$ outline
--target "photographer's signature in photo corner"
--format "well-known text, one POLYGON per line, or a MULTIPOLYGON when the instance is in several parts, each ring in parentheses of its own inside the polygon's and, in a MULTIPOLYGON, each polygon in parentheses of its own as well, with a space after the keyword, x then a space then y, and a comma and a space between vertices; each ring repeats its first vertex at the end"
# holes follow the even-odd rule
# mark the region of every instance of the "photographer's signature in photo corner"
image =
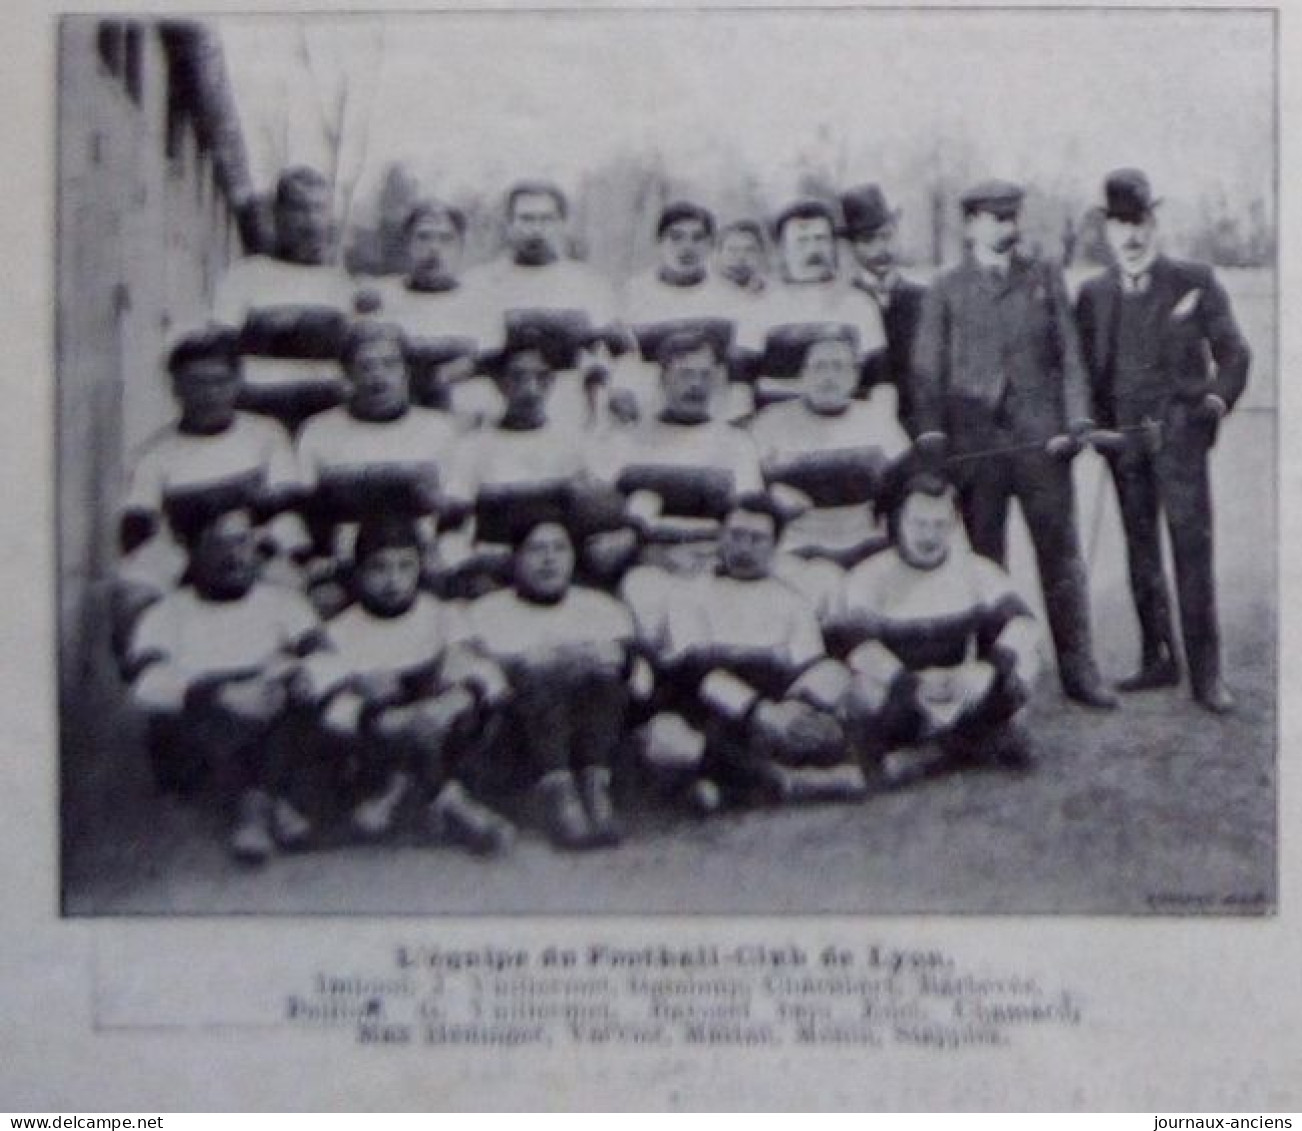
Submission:
POLYGON ((1273 910, 1275 905, 1272 897, 1264 891, 1221 893, 1171 890, 1149 892, 1146 897, 1146 904, 1149 910, 1168 913, 1223 912, 1256 912, 1273 910))

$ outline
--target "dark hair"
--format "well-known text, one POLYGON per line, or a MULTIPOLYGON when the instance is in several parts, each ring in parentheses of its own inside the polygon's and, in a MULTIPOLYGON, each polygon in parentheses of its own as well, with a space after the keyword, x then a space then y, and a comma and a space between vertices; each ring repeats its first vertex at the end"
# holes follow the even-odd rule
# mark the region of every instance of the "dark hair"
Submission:
POLYGON ((770 493, 766 491, 754 491, 741 494, 728 509, 728 515, 739 512, 747 514, 766 516, 772 520, 775 538, 780 537, 787 523, 787 514, 770 493))
POLYGON ((741 232, 751 236, 763 247, 766 241, 762 225, 757 221, 749 219, 739 219, 724 225, 719 232, 720 242, 730 234, 736 232, 741 232))
POLYGON ((796 347, 797 361, 797 371, 802 369, 813 346, 825 342, 842 342, 849 346, 857 356, 858 350, 858 335, 854 325, 837 323, 818 323, 809 325, 805 335, 796 347))
POLYGON ((709 349, 717 362, 725 361, 717 340, 703 328, 685 328, 666 335, 656 350, 655 359, 662 371, 668 368, 675 360, 704 348, 709 349))
POLYGON ((219 495, 212 498, 190 502, 180 506, 172 506, 167 509, 168 524, 187 552, 193 552, 206 532, 227 515, 239 513, 247 514, 255 531, 260 524, 256 505, 246 497, 234 497, 227 495, 219 495))
POLYGON ((420 550, 420 543, 415 523, 411 518, 389 512, 380 512, 363 518, 359 525, 353 553, 354 562, 359 565, 372 555, 383 550, 394 549, 420 550))
POLYGON ((329 190, 329 181, 318 171, 308 166, 296 166, 282 172, 278 179, 274 195, 274 206, 278 209, 283 207, 293 198, 299 196, 305 192, 320 189, 329 190))
POLYGON ((240 365, 238 332, 228 327, 211 327, 184 335, 169 352, 166 365, 169 373, 174 378, 193 363, 205 360, 218 360, 237 373, 240 365))
POLYGON ((464 237, 466 229, 466 216, 461 210, 437 200, 419 201, 411 208, 402 224, 402 231, 404 238, 409 238, 416 227, 422 220, 431 219, 447 218, 453 226, 459 236, 464 237))
POLYGON ((513 552, 518 553, 535 530, 542 525, 556 525, 564 531, 572 548, 577 548, 575 536, 568 523, 565 505, 559 501, 536 503, 524 508, 510 520, 508 531, 509 543, 513 552))
POLYGON ((562 219, 568 218, 568 201, 562 190, 553 182, 541 180, 527 180, 514 183, 508 191, 506 199, 506 214, 509 219, 513 214, 518 198, 529 195, 545 195, 551 197, 556 203, 562 219))
POLYGON ((953 499, 956 495, 956 489, 953 483, 943 475, 934 471, 916 471, 903 482, 899 492, 899 504, 902 508, 905 501, 917 493, 932 498, 948 498, 953 499))
POLYGON ((795 202, 783 209, 775 218, 772 225, 772 232, 775 240, 780 240, 784 228, 789 221, 820 219, 826 220, 835 234, 838 227, 837 215, 829 205, 819 200, 809 199, 795 202))
POLYGON ((707 235, 713 239, 716 229, 714 216, 708 209, 689 201, 678 201, 668 205, 661 211, 656 228, 656 240, 661 239, 673 224, 687 220, 696 220, 704 226, 707 235))
POLYGON ((410 361, 409 344, 405 333, 401 327, 394 323, 367 318, 353 322, 346 335, 340 349, 339 362, 346 369, 351 366, 358 352, 365 346, 376 341, 392 341, 397 344, 405 363, 410 361))

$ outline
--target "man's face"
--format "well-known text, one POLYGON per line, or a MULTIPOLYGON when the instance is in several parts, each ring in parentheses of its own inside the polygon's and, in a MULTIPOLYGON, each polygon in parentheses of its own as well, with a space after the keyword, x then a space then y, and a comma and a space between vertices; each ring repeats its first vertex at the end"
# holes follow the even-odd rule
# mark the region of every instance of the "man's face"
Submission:
POLYGON ((996 211, 981 209, 969 216, 966 222, 967 235, 975 247, 994 254, 1002 255, 1011 251, 1020 240, 1020 220, 1018 211, 1001 209, 996 211))
POLYGON ((952 498, 948 496, 935 497, 915 491, 905 502, 899 517, 898 532, 899 551, 906 561, 918 568, 930 569, 941 565, 948 556, 958 519, 952 498))
POLYGON ((409 399, 407 366, 398 342, 390 338, 376 338, 363 343, 353 355, 347 371, 352 387, 352 407, 363 416, 383 416, 399 412, 408 405, 409 399))
POLYGON ((747 287, 764 274, 765 265, 763 245, 752 233, 745 231, 731 231, 722 238, 718 253, 718 266, 720 273, 738 286, 747 287))
POLYGON ((687 218, 670 224, 661 235, 658 246, 662 267, 672 275, 693 276, 703 273, 712 243, 711 237, 705 224, 701 220, 687 218))
POLYGON ((776 532, 773 518, 769 515, 736 510, 728 516, 722 529, 720 541, 720 557, 724 570, 729 576, 743 580, 754 580, 768 575, 776 547, 776 532))
POLYGON ((710 418, 711 399, 716 385, 723 377, 722 366, 711 347, 702 346, 671 359, 663 370, 662 379, 666 408, 676 419, 683 421, 704 421, 710 418))
POLYGON ((409 609, 417 598, 421 567, 420 555, 416 547, 387 547, 370 552, 358 566, 357 582, 359 599, 365 608, 379 616, 397 616, 409 609))
POLYGON ((555 380, 553 371, 540 350, 524 350, 511 355, 498 378, 499 389, 506 403, 506 414, 516 421, 542 423, 546 418, 547 401, 555 380))
POLYGON ((823 217, 789 219, 783 226, 780 241, 785 274, 792 282, 818 282, 830 280, 834 276, 836 267, 835 238, 831 223, 823 217))
POLYGON ((276 232, 281 256, 294 262, 317 265, 325 261, 329 252, 331 237, 330 192, 326 186, 298 186, 277 204, 275 215, 276 232))
POLYGON ((878 274, 885 274, 895 265, 895 224, 887 223, 869 235, 854 237, 851 246, 856 262, 865 270, 878 274))
POLYGON ((556 522, 541 523, 531 531, 516 553, 515 564, 515 578, 517 586, 524 595, 542 600, 553 600, 563 595, 568 588, 573 575, 575 560, 574 550, 567 531, 556 522))
POLYGON ((241 386, 239 372, 230 364, 221 358, 202 358, 186 364, 173 378, 174 394, 181 407, 182 416, 189 425, 206 430, 217 430, 225 427, 234 419, 237 399, 241 386))
POLYGON ((1156 237, 1156 225, 1153 217, 1149 215, 1136 222, 1112 218, 1107 219, 1105 226, 1106 239, 1114 257, 1123 270, 1140 270, 1144 267, 1156 237))
POLYGON ((223 598, 238 598, 247 593, 257 579, 259 570, 259 558, 252 519, 248 511, 232 511, 218 517, 204 529, 192 551, 192 569, 196 588, 208 596, 223 598))
POLYGON ((559 203, 548 193, 524 193, 515 198, 508 218, 507 239, 515 261, 523 265, 544 265, 560 258, 564 237, 564 221, 559 203))
POLYGON ((827 340, 814 342, 807 351, 800 373, 801 390, 805 401, 811 409, 821 414, 836 414, 844 411, 849 405, 859 379, 854 349, 848 342, 841 340, 827 340))
POLYGON ((462 238, 451 218, 445 215, 428 215, 418 220, 408 234, 407 248, 411 272, 414 277, 425 279, 442 279, 455 277, 460 266, 463 249, 462 238))

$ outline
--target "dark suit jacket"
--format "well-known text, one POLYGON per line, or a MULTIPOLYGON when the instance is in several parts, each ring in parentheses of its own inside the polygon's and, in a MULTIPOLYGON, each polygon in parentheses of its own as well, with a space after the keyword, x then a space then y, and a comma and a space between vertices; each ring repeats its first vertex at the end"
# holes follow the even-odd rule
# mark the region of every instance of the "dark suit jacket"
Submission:
POLYGON ((883 325, 886 338, 886 348, 865 360, 861 386, 865 390, 878 383, 892 383, 897 389, 900 421, 911 435, 916 435, 912 403, 911 356, 926 287, 901 276, 891 290, 889 303, 882 313, 883 325))
POLYGON ((961 264, 939 275, 925 295, 912 356, 913 404, 918 429, 947 431, 960 449, 989 441, 991 429, 1000 429, 1023 441, 1045 440, 1091 418, 1089 391, 1074 321, 1060 270, 1047 262, 1016 255, 1002 284, 969 253, 961 264))
POLYGON ((1171 404, 1195 404, 1208 394, 1215 394, 1232 408, 1246 386, 1251 354, 1233 316, 1228 297, 1208 266, 1157 256, 1149 276, 1151 333, 1157 336, 1156 366, 1123 387, 1117 376, 1118 323, 1122 297, 1120 269, 1113 267, 1084 283, 1077 304, 1077 318, 1098 422, 1106 427, 1138 424, 1146 414, 1159 419, 1171 404))

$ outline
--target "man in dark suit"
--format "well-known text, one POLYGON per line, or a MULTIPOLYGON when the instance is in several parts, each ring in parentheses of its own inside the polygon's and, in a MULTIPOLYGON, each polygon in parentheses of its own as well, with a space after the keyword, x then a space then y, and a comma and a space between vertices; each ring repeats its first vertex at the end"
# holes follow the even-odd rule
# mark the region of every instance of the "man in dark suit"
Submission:
POLYGON ((912 357, 912 405, 919 452, 932 460, 949 453, 948 466, 959 487, 962 509, 974 551, 1003 565, 1005 559, 1009 500, 1019 500, 1033 542, 1063 689, 1068 697, 1090 707, 1115 708, 1118 699, 1103 683, 1093 657, 1086 574, 1077 534, 1070 462, 1091 429, 1088 383, 1060 270, 1017 251, 1022 188, 994 180, 976 186, 961 196, 968 247, 963 263, 939 275, 925 295, 912 357))
POLYGON ((912 346, 920 315, 925 287, 904 277, 898 270, 895 239, 899 210, 890 208, 880 187, 874 183, 851 188, 841 196, 844 237, 849 243, 857 268, 852 285, 869 295, 879 307, 886 337, 886 349, 871 358, 864 371, 862 384, 865 388, 878 383, 891 383, 897 389, 899 417, 907 429, 912 425, 908 378, 912 346))
POLYGON ((1100 427, 1126 430, 1149 420, 1160 423, 1160 437, 1145 443, 1140 433, 1129 433, 1105 451, 1116 485, 1127 542, 1131 586, 1142 634, 1141 668, 1118 686, 1126 692, 1177 685, 1180 679, 1168 589, 1163 570, 1158 515, 1164 510, 1172 545, 1185 653, 1194 698, 1212 713, 1228 713, 1234 702, 1222 680, 1213 570, 1212 509, 1207 459, 1220 423, 1246 387, 1251 353, 1239 330, 1226 294, 1208 266, 1169 259, 1157 251, 1155 201, 1146 176, 1138 170, 1121 169, 1108 176, 1104 185, 1107 240, 1116 260, 1112 268, 1084 283, 1076 310, 1100 427))

